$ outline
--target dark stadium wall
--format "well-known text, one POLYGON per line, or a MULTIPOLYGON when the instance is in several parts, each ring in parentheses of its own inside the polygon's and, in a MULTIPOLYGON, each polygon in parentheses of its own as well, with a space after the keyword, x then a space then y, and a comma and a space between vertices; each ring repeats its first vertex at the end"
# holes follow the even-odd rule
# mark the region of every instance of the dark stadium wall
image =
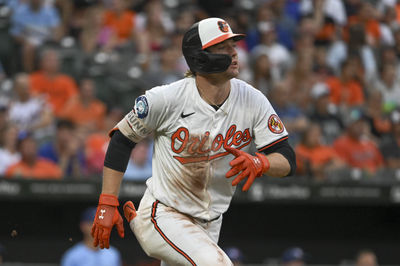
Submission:
MULTIPOLYGON (((395 206, 373 206, 310 204, 280 203, 242 203, 234 202, 224 218, 220 239, 220 247, 236 246, 243 250, 246 263, 261 263, 267 259, 279 258, 280 254, 289 246, 301 246, 309 255, 309 264, 337 264, 344 260, 351 260, 358 250, 367 248, 373 250, 377 253, 380 264, 395 264, 400 261, 399 246, 399 235, 400 209, 395 206)), ((81 211, 87 207, 97 204, 93 201, 33 200, 17 200, 12 202, 8 200, 1 200, 2 219, 0 221, 0 243, 6 247, 5 262, 58 263, 64 251, 81 240, 78 224, 81 211)), ((150 261, 141 249, 126 223, 125 222, 126 236, 122 241, 114 231, 110 242, 121 251, 124 262, 129 265, 150 261)))

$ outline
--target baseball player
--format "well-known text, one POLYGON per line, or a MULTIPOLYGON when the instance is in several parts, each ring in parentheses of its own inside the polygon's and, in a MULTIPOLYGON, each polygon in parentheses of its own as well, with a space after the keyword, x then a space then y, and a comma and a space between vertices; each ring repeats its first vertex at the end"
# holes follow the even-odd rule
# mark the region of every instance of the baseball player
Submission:
POLYGON ((248 84, 235 78, 239 72, 238 56, 236 50, 236 42, 245 36, 241 34, 234 34, 228 24, 220 18, 207 18, 193 25, 184 35, 182 46, 183 53, 190 70, 189 75, 181 80, 167 85, 155 87, 136 99, 133 110, 122 119, 113 130, 104 165, 102 192, 92 230, 94 245, 103 248, 108 248, 111 229, 115 225, 120 236, 124 236, 122 220, 117 208, 119 204, 118 197, 121 182, 131 151, 136 144, 152 132, 154 136, 153 175, 146 181, 147 189, 136 212, 132 202, 128 201, 124 206, 124 213, 139 243, 148 255, 161 260, 163 265, 233 265, 228 257, 217 244, 222 221, 222 215, 228 208, 236 187, 240 182, 244 183, 243 190, 248 190, 256 178, 265 174, 271 177, 282 177, 292 174, 295 170, 295 155, 288 143, 288 133, 266 97, 260 92, 248 84), (249 154, 252 141, 260 152, 253 155, 249 154))

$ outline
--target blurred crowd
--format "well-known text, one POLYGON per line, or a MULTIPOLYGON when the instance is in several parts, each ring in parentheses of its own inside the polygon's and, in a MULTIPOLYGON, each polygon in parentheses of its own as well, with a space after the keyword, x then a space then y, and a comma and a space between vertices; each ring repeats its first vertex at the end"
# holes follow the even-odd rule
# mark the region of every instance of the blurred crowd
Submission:
MULTIPOLYGON (((182 35, 194 22, 212 16, 224 18, 231 26, 234 32, 245 33, 247 37, 238 43, 237 49, 240 62, 240 78, 251 84, 266 95, 286 126, 297 155, 298 175, 318 180, 337 179, 371 180, 400 179, 400 0, 227 0, 221 1, 171 0, 0 0, 0 175, 10 178, 82 178, 100 175, 108 142, 107 134, 132 106, 134 99, 150 88, 175 81, 183 77, 187 67, 181 52, 182 35)), ((150 138, 134 148, 125 179, 143 180, 151 175, 152 141, 150 138)))

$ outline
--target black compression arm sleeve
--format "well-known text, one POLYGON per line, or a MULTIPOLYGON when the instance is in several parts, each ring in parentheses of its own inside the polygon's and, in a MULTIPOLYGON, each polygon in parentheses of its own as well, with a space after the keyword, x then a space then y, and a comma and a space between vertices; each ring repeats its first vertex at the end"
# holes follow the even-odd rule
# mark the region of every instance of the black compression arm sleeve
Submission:
POLYGON ((273 153, 279 153, 283 155, 288 161, 290 165, 291 169, 288 175, 286 176, 290 176, 293 175, 296 171, 296 166, 297 168, 296 161, 296 157, 295 153, 293 149, 289 144, 287 139, 284 140, 279 142, 278 142, 270 147, 269 147, 265 149, 262 148, 258 150, 260 150, 267 155, 273 153))
POLYGON ((114 170, 122 172, 125 172, 130 156, 132 150, 136 144, 123 135, 119 130, 116 130, 112 136, 107 150, 105 158, 104 165, 105 166, 114 170))

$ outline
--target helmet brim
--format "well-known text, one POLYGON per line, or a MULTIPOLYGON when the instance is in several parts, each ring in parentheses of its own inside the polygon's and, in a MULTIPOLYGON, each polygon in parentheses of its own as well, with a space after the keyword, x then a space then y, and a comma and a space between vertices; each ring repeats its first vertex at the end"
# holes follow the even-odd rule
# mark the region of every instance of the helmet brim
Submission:
POLYGON ((244 38, 245 36, 245 34, 240 34, 228 33, 223 35, 222 35, 210 41, 202 46, 202 48, 203 50, 211 46, 222 42, 228 39, 234 38, 234 41, 238 41, 244 38))

